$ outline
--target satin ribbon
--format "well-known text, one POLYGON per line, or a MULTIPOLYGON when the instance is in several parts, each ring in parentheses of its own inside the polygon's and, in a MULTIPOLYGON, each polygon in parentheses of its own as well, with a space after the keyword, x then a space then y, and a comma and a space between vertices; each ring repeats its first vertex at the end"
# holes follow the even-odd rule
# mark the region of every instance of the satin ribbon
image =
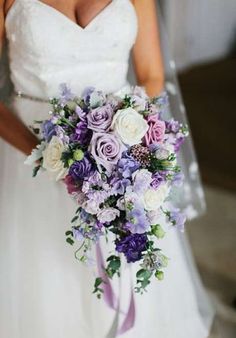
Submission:
POLYGON ((135 313, 136 315, 134 296, 132 282, 131 285, 131 293, 129 306, 127 311, 125 314, 123 321, 119 328, 119 316, 122 312, 120 308, 120 300, 118 296, 118 300, 114 292, 109 278, 105 272, 105 265, 100 243, 98 242, 96 246, 97 264, 98 271, 99 277, 103 279, 104 283, 103 290, 104 290, 103 297, 104 295, 104 300, 109 307, 116 312, 113 322, 109 331, 106 338, 114 338, 119 335, 123 334, 133 328, 135 323, 135 313))

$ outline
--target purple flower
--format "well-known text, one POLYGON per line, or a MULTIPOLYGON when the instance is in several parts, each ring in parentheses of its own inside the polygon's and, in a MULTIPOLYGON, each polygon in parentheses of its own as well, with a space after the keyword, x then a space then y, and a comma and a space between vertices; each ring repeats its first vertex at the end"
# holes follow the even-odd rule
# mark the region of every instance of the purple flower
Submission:
POLYGON ((150 225, 145 212, 142 206, 140 205, 135 205, 133 209, 126 214, 128 222, 126 225, 126 226, 130 231, 132 233, 142 234, 146 232, 149 229, 150 225))
POLYGON ((143 194, 143 192, 149 188, 152 181, 152 173, 146 169, 139 169, 141 170, 137 170, 133 175, 133 181, 134 179, 133 187, 133 191, 138 194, 143 194))
POLYGON ((175 133, 176 134, 179 130, 180 126, 179 122, 173 119, 170 120, 165 122, 166 127, 167 131, 167 132, 171 133, 175 133))
POLYGON ((103 235, 101 229, 93 227, 90 229, 78 228, 72 227, 73 234, 74 238, 78 240, 78 241, 82 241, 87 238, 92 240, 93 241, 97 242, 100 236, 103 235))
POLYGON ((71 175, 74 180, 77 181, 82 180, 89 177, 89 176, 93 174, 95 169, 93 164, 91 160, 88 156, 89 155, 85 155, 81 161, 77 161, 72 164, 69 170, 69 175, 71 175))
POLYGON ((107 173, 111 173, 114 167, 120 159, 122 151, 122 146, 120 142, 114 134, 109 133, 103 134, 105 133, 94 133, 91 142, 91 153, 96 162, 99 168, 101 165, 109 172, 107 173))
POLYGON ((142 258, 142 252, 147 250, 147 235, 145 234, 132 234, 120 240, 116 240, 115 245, 116 243, 116 250, 121 253, 123 253, 126 257, 128 263, 132 262, 136 262, 142 258))
POLYGON ((71 90, 67 85, 66 83, 63 83, 59 85, 60 95, 60 102, 63 106, 64 105, 69 101, 74 99, 75 97, 75 96, 71 91, 71 90))
POLYGON ((85 121, 86 119, 86 114, 88 114, 84 111, 83 111, 81 107, 77 105, 75 109, 76 116, 77 115, 80 119, 81 121, 85 121))
POLYGON ((184 231, 184 227, 186 220, 186 215, 180 212, 177 208, 170 211, 168 216, 169 220, 178 230, 182 232, 184 231))
POLYGON ((51 121, 47 120, 42 124, 42 132, 43 136, 47 142, 50 142, 51 138, 56 135, 56 131, 55 124, 54 125, 51 121))
POLYGON ((92 129, 94 131, 100 132, 108 130, 111 124, 113 115, 113 110, 111 106, 112 105, 106 105, 101 107, 100 107, 90 110, 91 111, 87 114, 88 128, 92 129))
POLYGON ((164 180, 164 176, 157 172, 158 173, 153 174, 152 179, 153 179, 151 183, 151 186, 155 189, 157 189, 161 184, 164 180))
POLYGON ((140 168, 140 164, 131 156, 126 152, 123 154, 123 158, 120 159, 118 163, 118 170, 122 175, 125 178, 130 178, 135 171, 140 168))
POLYGON ((175 152, 178 152, 181 146, 185 140, 185 138, 184 137, 180 137, 176 139, 176 142, 174 146, 175 152))
POLYGON ((87 145, 90 141, 92 136, 92 132, 87 127, 87 123, 83 121, 80 121, 76 126, 75 132, 76 133, 72 134, 71 139, 73 141, 77 141, 81 143, 82 144, 87 145))
POLYGON ((121 179, 117 178, 113 178, 115 179, 111 180, 110 184, 112 187, 112 193, 115 195, 119 194, 122 195, 124 194, 127 186, 131 185, 131 183, 129 179, 124 179, 126 178, 121 179))

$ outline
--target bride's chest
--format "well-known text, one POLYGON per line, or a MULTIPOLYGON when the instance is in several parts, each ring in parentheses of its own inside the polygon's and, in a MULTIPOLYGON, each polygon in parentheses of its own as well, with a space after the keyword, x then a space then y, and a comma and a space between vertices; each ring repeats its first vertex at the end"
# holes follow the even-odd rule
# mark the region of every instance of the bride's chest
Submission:
POLYGON ((129 0, 114 0, 94 17, 84 28, 77 24, 61 12, 38 0, 15 0, 15 1, 6 18, 6 30, 10 48, 19 53, 28 52, 33 56, 42 57, 47 56, 51 58, 59 57, 62 59, 68 57, 80 60, 87 60, 97 58, 102 58, 106 55, 107 59, 116 57, 120 57, 131 48, 135 40, 137 32, 137 18, 134 8, 129 0))

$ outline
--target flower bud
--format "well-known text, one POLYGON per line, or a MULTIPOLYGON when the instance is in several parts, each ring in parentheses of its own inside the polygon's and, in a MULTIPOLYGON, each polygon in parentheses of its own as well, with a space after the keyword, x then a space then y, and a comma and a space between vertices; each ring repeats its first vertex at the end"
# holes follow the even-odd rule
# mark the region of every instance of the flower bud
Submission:
POLYGON ((84 152, 80 149, 78 149, 74 151, 73 156, 74 160, 76 161, 80 161, 82 160, 84 156, 84 152))

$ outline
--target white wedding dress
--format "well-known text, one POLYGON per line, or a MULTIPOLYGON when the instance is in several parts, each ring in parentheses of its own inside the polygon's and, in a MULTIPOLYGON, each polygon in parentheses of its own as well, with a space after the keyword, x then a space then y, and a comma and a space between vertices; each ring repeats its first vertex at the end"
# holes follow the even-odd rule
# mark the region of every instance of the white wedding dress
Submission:
MULTIPOLYGON (((94 280, 94 276, 90 269, 81 265, 74 257, 74 248, 65 242, 65 231, 70 228, 70 221, 76 207, 67 194, 63 185, 50 181, 45 173, 33 180, 30 168, 24 165, 25 156, 1 140, 0 194, 0 338, 101 338, 110 337, 108 333, 116 313, 109 308, 103 300, 98 300, 91 292, 94 280)), ((127 86, 127 75, 129 55, 137 34, 138 25, 134 6, 127 0, 114 0, 103 10, 83 29, 57 10, 37 0, 15 0, 6 18, 6 30, 9 47, 9 54, 11 77, 15 90, 36 97, 45 98, 57 95, 59 83, 66 82, 77 95, 87 86, 94 86, 107 92, 115 92, 127 86)), ((123 338, 204 338, 208 337, 211 315, 206 310, 207 298, 184 248, 185 242, 177 232, 172 230, 160 244, 165 252, 171 259, 162 282, 153 281, 145 295, 135 295, 136 311, 135 327, 124 334, 123 338)), ((40 102, 24 98, 14 97, 10 108, 29 126, 33 120, 46 118, 49 107, 48 103, 40 102)), ((124 307, 118 316, 121 322, 127 307, 127 300, 130 296, 130 281, 125 270, 120 289, 116 290, 123 301, 124 307)))

